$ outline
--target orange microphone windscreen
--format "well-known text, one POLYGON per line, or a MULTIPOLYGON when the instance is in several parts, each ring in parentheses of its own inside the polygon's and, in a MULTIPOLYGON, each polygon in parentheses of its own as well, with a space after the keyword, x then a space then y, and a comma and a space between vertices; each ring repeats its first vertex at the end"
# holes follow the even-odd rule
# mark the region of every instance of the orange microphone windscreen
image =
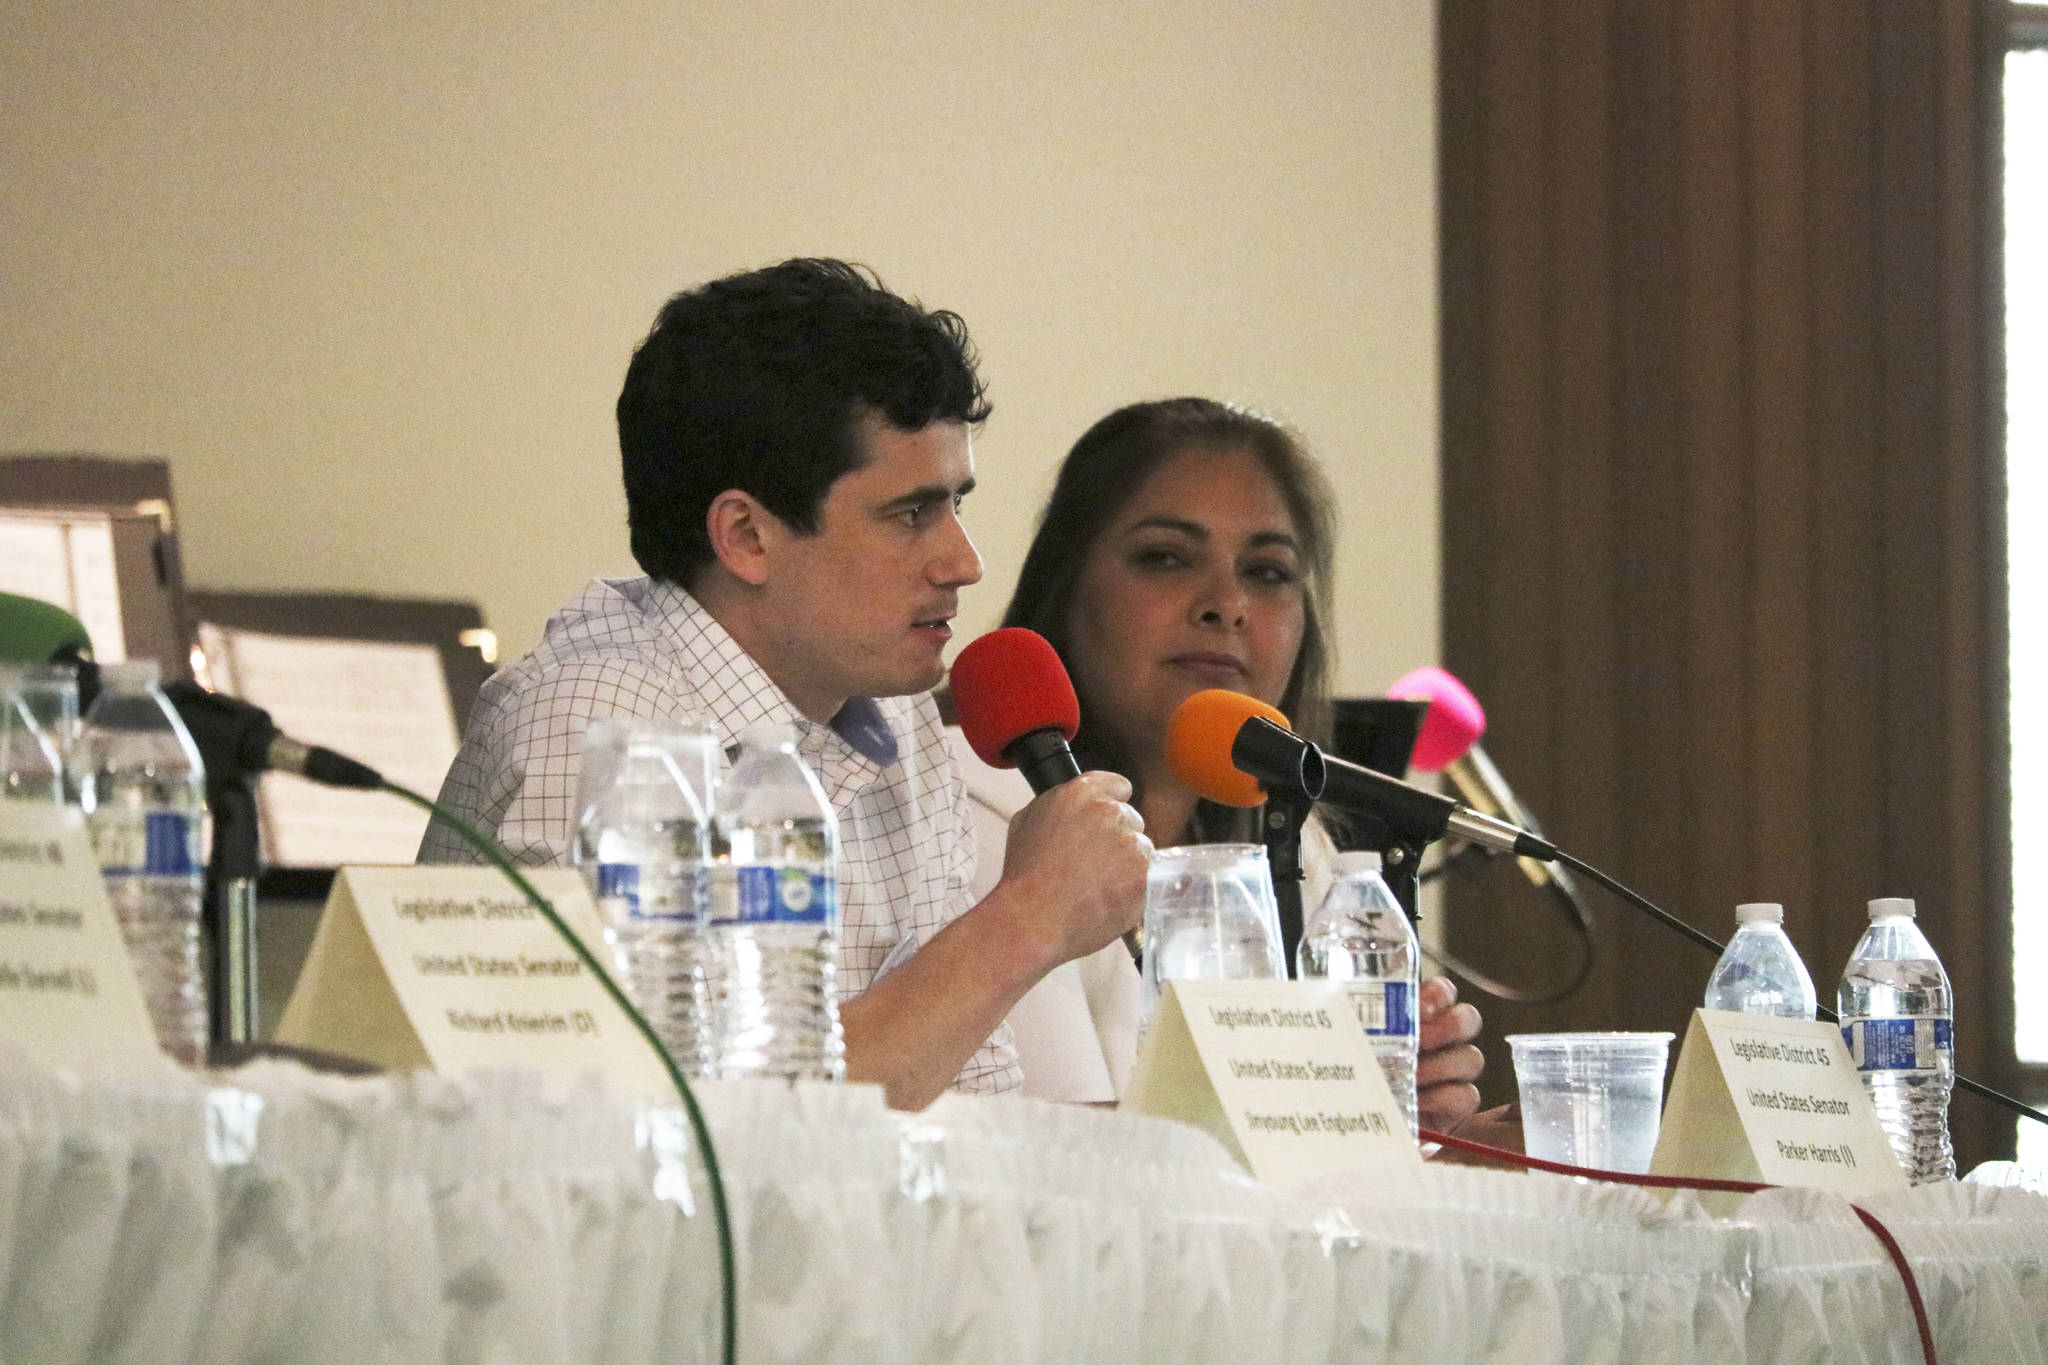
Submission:
POLYGON ((1181 703, 1170 720, 1167 735, 1167 758, 1175 774, 1201 797, 1224 805, 1254 807, 1266 799, 1257 780, 1233 766, 1230 752, 1239 731, 1247 720, 1259 716, 1285 729, 1291 728, 1284 713, 1252 697, 1222 689, 1211 689, 1196 693, 1181 703))

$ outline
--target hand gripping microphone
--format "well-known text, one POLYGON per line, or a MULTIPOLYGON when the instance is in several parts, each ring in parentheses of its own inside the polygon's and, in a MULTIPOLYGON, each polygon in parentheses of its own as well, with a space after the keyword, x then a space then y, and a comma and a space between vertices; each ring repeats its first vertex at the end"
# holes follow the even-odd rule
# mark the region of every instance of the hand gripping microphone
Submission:
POLYGON ((1556 849, 1546 841, 1503 820, 1476 812, 1457 802, 1323 753, 1319 748, 1262 715, 1256 700, 1226 693, 1198 693, 1181 705, 1216 709, 1215 718, 1183 728, 1169 726, 1169 759, 1178 775, 1206 798, 1225 801, 1234 793, 1220 783, 1205 785, 1225 753, 1230 766, 1268 790, 1295 794, 1380 820, 1398 838, 1427 842, 1448 835, 1502 851, 1549 861, 1557 856, 1556 849), (1189 751, 1177 751, 1172 741, 1177 729, 1189 751), (1231 707, 1239 718, 1234 728, 1229 723, 1231 707))
POLYGON ((1019 768, 1035 795, 1081 775, 1070 745, 1080 723, 1078 700, 1064 666, 1050 643, 1033 631, 1013 626, 985 634, 968 644, 956 659, 950 674, 951 693, 962 731, 978 757, 994 768, 1019 768))

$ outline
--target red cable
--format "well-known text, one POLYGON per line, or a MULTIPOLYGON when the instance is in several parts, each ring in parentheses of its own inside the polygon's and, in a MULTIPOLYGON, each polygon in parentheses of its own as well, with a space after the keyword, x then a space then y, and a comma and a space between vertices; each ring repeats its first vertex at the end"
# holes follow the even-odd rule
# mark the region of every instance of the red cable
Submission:
MULTIPOLYGON (((1697 1178, 1614 1172, 1554 1162, 1425 1128, 1419 1134, 1420 1139, 1492 1160, 1554 1173, 1603 1181, 1658 1188, 1678 1188, 1724 1192, 1753 1193, 1780 1187, 1765 1183, 1709 1178, 1697 1178)), ((1938 1365, 1931 1328, 1917 1280, 1899 1242, 1881 1220, 1860 1205, 1849 1205, 1883 1246, 1901 1277, 1915 1320, 1925 1365, 1938 1365)))
POLYGON ((1915 1317, 1924 1359, 1930 1365, 1935 1365, 1936 1358, 1930 1325, 1921 1293, 1902 1248, 1888 1228, 1874 1215, 1859 1205, 1851 1203, 1852 1207, 1860 1219, 1882 1243, 1898 1268, 1915 1317))

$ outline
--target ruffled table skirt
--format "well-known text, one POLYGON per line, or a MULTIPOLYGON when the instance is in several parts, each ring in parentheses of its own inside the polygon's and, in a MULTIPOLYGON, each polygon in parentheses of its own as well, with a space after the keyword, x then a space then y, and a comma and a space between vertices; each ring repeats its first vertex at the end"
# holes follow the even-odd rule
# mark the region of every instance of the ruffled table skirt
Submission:
MULTIPOLYGON (((1448 1166, 1292 1197, 1253 1183, 1203 1134, 1165 1122, 1018 1100, 948 1099, 917 1117, 892 1113, 865 1087, 706 1084, 700 1091, 725 1173, 738 1245, 741 1359, 752 1362, 1467 1361, 1918 1361, 1912 1317, 1894 1267, 1843 1201, 1809 1192, 1773 1191, 1716 1220, 1689 1197, 1448 1166)), ((712 1361, 718 1353, 719 1266, 705 1183, 679 1112, 586 1093, 547 1096, 533 1077, 339 1079, 269 1062, 225 1076, 114 1083, 0 1064, 0 1362, 548 1362, 712 1361)), ((1959 1183, 1865 1201, 1896 1233, 1917 1271, 1944 1362, 2048 1362, 2048 1198, 2019 1189, 1959 1183)))

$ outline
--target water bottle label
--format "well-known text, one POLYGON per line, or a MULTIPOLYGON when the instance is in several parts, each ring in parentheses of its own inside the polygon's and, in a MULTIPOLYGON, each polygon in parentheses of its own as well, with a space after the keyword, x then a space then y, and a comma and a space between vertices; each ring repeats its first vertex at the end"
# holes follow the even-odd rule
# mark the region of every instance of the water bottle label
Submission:
POLYGON ((1351 983, 1347 992, 1365 1033, 1375 1035, 1409 1036, 1417 1032, 1412 995, 1414 987, 1405 981, 1351 983))
POLYGON ((650 866, 634 863, 601 863, 596 866, 596 894, 601 909, 612 919, 653 920, 691 920, 697 917, 702 899, 702 883, 692 883, 689 867, 650 866))
POLYGON ((201 871, 198 858, 198 823, 193 817, 171 810, 143 811, 141 818, 112 818, 93 824, 93 845, 104 876, 197 876, 201 871))
POLYGON ((1897 1017, 1855 1020, 1841 1030, 1858 1071, 1936 1071, 1941 1056, 1953 1053, 1952 1019, 1927 1017, 1897 1017))
POLYGON ((640 916, 639 882, 640 869, 637 864, 601 863, 597 866, 596 894, 600 902, 615 902, 614 918, 620 910, 628 918, 636 918, 640 916))
MULTIPOLYGON (((749 923, 829 923, 834 915, 834 880, 826 873, 797 866, 778 866, 755 864, 735 868, 735 896, 728 922, 749 923)), ((722 905, 719 912, 728 913, 722 905)))

